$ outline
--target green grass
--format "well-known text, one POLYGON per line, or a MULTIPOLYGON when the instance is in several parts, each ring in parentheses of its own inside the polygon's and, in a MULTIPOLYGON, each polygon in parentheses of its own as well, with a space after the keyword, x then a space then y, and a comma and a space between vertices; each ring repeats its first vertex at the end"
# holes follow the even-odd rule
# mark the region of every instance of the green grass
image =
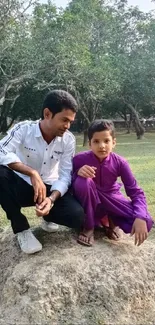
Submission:
MULTIPOLYGON (((117 145, 114 151, 123 156, 127 159, 130 164, 132 170, 139 184, 144 190, 146 195, 148 206, 149 211, 154 218, 155 216, 155 133, 146 133, 144 139, 140 140, 136 140, 135 134, 128 135, 126 134, 118 134, 117 139, 117 145)), ((37 218, 35 215, 34 208, 24 208, 23 211, 26 215, 32 226, 37 222, 37 218)), ((3 227, 9 224, 2 209, 0 207, 0 227, 3 227)), ((77 135, 77 151, 87 150, 87 147, 82 147, 82 136, 77 135)))

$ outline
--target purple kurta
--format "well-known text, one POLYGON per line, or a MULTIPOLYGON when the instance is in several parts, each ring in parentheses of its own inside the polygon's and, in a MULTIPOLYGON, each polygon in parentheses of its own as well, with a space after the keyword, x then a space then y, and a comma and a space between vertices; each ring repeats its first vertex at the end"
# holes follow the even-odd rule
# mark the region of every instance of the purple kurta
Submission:
POLYGON ((146 221, 148 230, 149 232, 152 227, 153 221, 147 210, 146 198, 142 189, 138 186, 127 161, 122 157, 115 153, 112 153, 101 162, 99 160, 91 150, 77 154, 73 159, 73 174, 72 185, 74 194, 83 207, 86 215, 85 226, 84 224, 85 229, 92 229, 94 226, 99 224, 100 219, 107 215, 111 218, 115 225, 120 227, 125 233, 130 233, 132 228, 133 223, 136 218, 139 218, 146 221), (84 178, 77 175, 77 171, 84 165, 96 167, 96 174, 95 178, 84 178), (126 198, 120 191, 121 185, 117 181, 117 177, 121 177, 127 195, 130 199, 126 198))

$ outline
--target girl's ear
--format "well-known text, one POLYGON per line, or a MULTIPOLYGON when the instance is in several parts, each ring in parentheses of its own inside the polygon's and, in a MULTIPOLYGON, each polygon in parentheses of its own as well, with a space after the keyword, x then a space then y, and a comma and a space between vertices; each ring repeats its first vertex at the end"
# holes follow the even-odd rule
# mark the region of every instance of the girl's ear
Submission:
POLYGON ((113 149, 116 145, 116 138, 114 138, 113 141, 113 149))

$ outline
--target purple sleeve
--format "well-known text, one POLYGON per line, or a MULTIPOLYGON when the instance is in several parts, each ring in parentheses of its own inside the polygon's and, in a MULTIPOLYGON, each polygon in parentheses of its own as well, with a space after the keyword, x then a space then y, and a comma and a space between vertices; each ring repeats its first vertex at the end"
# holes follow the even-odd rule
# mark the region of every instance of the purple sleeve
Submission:
POLYGON ((133 207, 133 213, 135 218, 139 218, 145 220, 147 219, 147 205, 145 196, 143 190, 139 187, 135 178, 133 174, 127 161, 122 159, 121 161, 120 170, 120 174, 122 181, 124 185, 127 196, 131 199, 133 207))
POLYGON ((78 155, 75 155, 73 158, 73 163, 72 178, 72 182, 74 182, 77 176, 77 173, 80 167, 81 167, 79 163, 79 159, 78 155))

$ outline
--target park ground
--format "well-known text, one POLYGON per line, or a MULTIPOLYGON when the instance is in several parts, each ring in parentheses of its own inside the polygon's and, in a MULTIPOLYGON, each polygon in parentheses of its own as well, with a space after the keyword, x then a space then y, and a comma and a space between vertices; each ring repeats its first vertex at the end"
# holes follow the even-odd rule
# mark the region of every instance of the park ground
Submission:
MULTIPOLYGON (((148 205, 148 209, 155 220, 155 133, 146 133, 144 138, 141 140, 136 140, 135 134, 122 134, 117 134, 117 145, 114 151, 123 156, 127 159, 136 178, 139 184, 145 192, 147 200, 148 205)), ((29 208, 24 208, 23 211, 26 215, 31 225, 37 224, 38 222, 37 218, 35 215, 34 207, 29 208)), ((0 207, 0 228, 7 226, 9 224, 2 209, 0 207)), ((87 150, 88 147, 82 147, 82 136, 78 134, 77 139, 77 152, 87 150)))

